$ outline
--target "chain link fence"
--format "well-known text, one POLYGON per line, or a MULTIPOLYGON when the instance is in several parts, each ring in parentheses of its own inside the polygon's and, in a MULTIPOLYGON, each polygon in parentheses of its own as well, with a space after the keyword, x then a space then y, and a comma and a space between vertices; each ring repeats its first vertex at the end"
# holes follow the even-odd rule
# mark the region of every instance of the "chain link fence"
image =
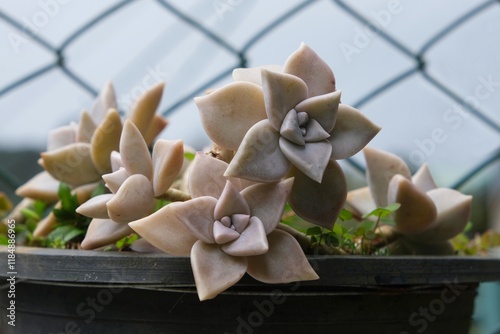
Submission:
MULTIPOLYGON (((417 52, 408 49, 403 43, 375 25, 349 2, 340 0, 335 0, 331 2, 346 14, 372 30, 395 50, 411 60, 414 64, 412 68, 401 73, 368 93, 353 104, 357 108, 361 107, 385 92, 392 89, 409 78, 419 74, 432 86, 467 110, 470 114, 500 136, 500 126, 485 112, 460 96, 445 82, 441 81, 426 70, 426 57, 429 51, 444 40, 459 27, 493 6, 500 6, 500 1, 493 0, 482 3, 456 19, 441 30, 436 32, 417 52)), ((32 81, 53 71, 59 71, 72 81, 82 90, 95 96, 98 94, 98 88, 91 85, 66 65, 66 50, 74 43, 100 22, 120 13, 123 9, 135 1, 125 0, 116 3, 99 14, 68 36, 59 45, 55 46, 41 36, 35 33, 13 17, 0 10, 0 20, 19 32, 28 36, 41 47, 55 55, 54 62, 35 70, 0 89, 0 98, 18 88, 32 81)), ((157 0, 162 9, 172 14, 215 43, 221 48, 234 55, 239 59, 239 67, 246 67, 249 54, 258 42, 293 17, 298 15, 316 1, 304 1, 291 8, 262 29, 256 32, 243 46, 237 47, 227 42, 224 38, 189 15, 176 7, 173 1, 157 0)), ((177 110, 217 82, 231 73, 232 68, 222 72, 186 94, 167 108, 161 111, 163 115, 167 116, 177 110)), ((500 146, 494 153, 482 161, 453 183, 453 188, 460 188, 482 170, 496 162, 500 161, 500 146)), ((4 166, 0 166, 0 180, 9 187, 13 189, 20 185, 20 180, 4 166)), ((349 158, 349 163, 362 172, 364 168, 354 160, 349 158)))

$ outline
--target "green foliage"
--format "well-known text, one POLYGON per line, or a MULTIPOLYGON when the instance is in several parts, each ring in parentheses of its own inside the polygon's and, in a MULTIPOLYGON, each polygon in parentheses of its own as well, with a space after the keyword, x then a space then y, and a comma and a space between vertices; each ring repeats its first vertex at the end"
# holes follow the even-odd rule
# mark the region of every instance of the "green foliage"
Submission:
POLYGON ((130 247, 139 237, 137 234, 134 233, 121 239, 116 242, 115 245, 118 250, 121 251, 125 249, 130 247))
POLYGON ((454 237, 451 241, 454 248, 459 255, 482 255, 486 254, 489 250, 496 247, 500 247, 500 233, 492 230, 488 230, 481 234, 476 234, 469 238, 468 233, 472 226, 470 222, 465 229, 464 232, 454 237))
POLYGON ((184 158, 188 159, 189 161, 193 161, 195 157, 195 154, 190 152, 184 152, 184 158))

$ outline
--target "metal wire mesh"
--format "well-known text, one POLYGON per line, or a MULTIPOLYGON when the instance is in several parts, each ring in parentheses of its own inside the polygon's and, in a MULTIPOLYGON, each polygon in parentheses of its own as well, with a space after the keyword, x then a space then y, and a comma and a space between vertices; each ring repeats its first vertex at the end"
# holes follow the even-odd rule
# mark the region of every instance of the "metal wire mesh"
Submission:
MULTIPOLYGON (((426 71, 426 55, 430 50, 449 36, 452 32, 471 19, 493 6, 497 6, 500 2, 496 0, 491 0, 480 4, 435 33, 417 52, 410 51, 402 42, 391 36, 382 28, 374 26, 372 22, 347 2, 340 0, 332 0, 333 4, 349 15, 375 32, 393 48, 414 62, 414 66, 377 87, 353 104, 357 109, 411 77, 419 74, 430 84, 449 98, 462 106, 475 117, 500 136, 500 127, 482 110, 472 105, 455 93, 452 88, 426 71)), ((128 0, 123 0, 100 13, 78 29, 57 46, 52 45, 49 41, 25 28, 22 24, 12 17, 0 10, 0 19, 15 29, 31 37, 33 41, 55 55, 55 61, 16 80, 0 90, 0 97, 25 84, 52 71, 60 71, 83 90, 95 96, 99 91, 65 65, 65 52, 71 44, 83 36, 94 26, 100 22, 118 13, 134 1, 128 0)), ((258 31, 241 47, 236 47, 227 42, 223 37, 177 8, 173 3, 165 0, 157 0, 158 4, 166 11, 174 15, 192 28, 196 30, 215 43, 221 48, 234 55, 239 59, 238 67, 246 67, 248 55, 255 45, 274 30, 278 28, 295 15, 299 14, 316 1, 303 1, 274 20, 262 29, 258 31)), ((175 111, 231 72, 232 68, 223 71, 176 101, 161 113, 166 116, 175 111)), ((481 161, 453 184, 452 188, 460 188, 486 167, 500 160, 500 147, 493 154, 481 161)), ((20 185, 16 176, 0 165, 0 180, 13 189, 20 185)), ((349 163, 362 172, 364 168, 350 158, 349 163)))

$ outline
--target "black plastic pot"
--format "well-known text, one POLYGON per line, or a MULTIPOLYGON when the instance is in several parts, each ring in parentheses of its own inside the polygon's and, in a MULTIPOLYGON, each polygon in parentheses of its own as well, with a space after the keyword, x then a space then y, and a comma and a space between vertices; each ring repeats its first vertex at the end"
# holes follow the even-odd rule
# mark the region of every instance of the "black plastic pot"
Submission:
MULTIPOLYGON (((18 247, 16 251, 16 272, 15 299, 9 297, 10 283, 0 293, 2 333, 54 333, 287 333, 452 333, 468 333, 478 282, 500 280, 500 259, 481 257, 416 257, 310 256, 309 260, 320 276, 320 280, 283 285, 265 285, 246 276, 234 287, 212 300, 199 302, 188 258, 173 257, 163 254, 149 254, 42 249, 18 247), (9 307, 11 300, 15 300, 15 328, 8 324, 9 307)), ((0 252, 0 276, 8 279, 7 250, 4 246, 0 252)))

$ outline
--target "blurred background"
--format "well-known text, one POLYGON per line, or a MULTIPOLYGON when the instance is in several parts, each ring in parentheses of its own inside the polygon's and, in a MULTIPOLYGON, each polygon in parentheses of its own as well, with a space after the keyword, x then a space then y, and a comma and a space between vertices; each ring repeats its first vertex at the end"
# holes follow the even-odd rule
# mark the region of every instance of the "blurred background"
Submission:
MULTIPOLYGON (((169 118, 170 124, 160 137, 171 139, 181 139, 198 150, 209 144, 200 123, 193 97, 203 94, 206 89, 219 87, 231 81, 231 72, 234 68, 284 63, 287 57, 304 42, 314 49, 333 69, 343 102, 357 107, 384 130, 369 144, 400 155, 414 172, 422 163, 427 163, 439 186, 452 187, 474 196, 473 217, 474 229, 480 231, 490 227, 500 230, 500 23, 500 1, 482 0, 414 1, 410 0, 304 1, 300 0, 250 1, 246 0, 118 1, 31 0, 0 2, 0 190, 12 195, 17 187, 41 169, 36 163, 40 152, 45 150, 47 134, 52 128, 78 120, 81 110, 90 108, 94 97, 109 79, 115 87, 120 110, 126 112, 139 95, 159 80, 167 83, 159 111, 169 118)), ((500 306, 498 293, 489 301, 483 296, 477 313, 478 333, 500 333, 500 306)), ((348 175, 349 185, 352 189, 364 184, 362 153, 342 163, 348 175)), ((479 291, 484 294, 485 289, 495 289, 498 283, 492 283, 479 291)))

